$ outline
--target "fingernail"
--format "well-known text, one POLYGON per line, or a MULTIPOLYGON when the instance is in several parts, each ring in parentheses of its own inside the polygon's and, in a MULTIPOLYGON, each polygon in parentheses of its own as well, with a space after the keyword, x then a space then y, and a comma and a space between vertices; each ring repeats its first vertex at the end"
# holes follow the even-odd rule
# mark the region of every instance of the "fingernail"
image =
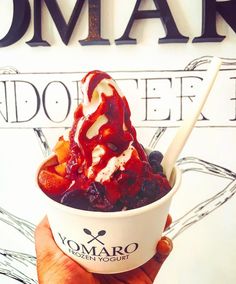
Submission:
POLYGON ((157 253, 161 255, 165 256, 169 255, 173 247, 172 241, 168 238, 166 237, 162 237, 162 239, 158 242, 157 247, 157 253))

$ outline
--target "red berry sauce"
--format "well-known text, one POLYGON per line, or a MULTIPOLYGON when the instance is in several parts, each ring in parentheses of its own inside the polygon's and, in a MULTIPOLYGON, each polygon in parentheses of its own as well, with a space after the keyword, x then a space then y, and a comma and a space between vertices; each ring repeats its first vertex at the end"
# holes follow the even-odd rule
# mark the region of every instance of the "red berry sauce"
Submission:
POLYGON ((86 210, 109 211, 113 211, 136 208, 150 203, 160 198, 170 190, 170 186, 162 173, 155 173, 149 163, 147 154, 137 140, 135 128, 132 125, 130 118, 131 114, 126 98, 121 94, 116 84, 108 74, 100 71, 91 71, 82 80, 82 86, 86 89, 84 95, 86 101, 78 106, 74 114, 74 122, 69 134, 70 150, 70 156, 66 164, 66 179, 71 180, 71 184, 62 198, 62 203, 75 206, 75 201, 69 201, 77 195, 73 193, 76 189, 82 192, 83 206, 78 205, 78 207, 86 210), (110 175, 103 177, 104 169, 108 166, 110 161, 114 161, 118 159, 121 163, 116 164, 111 171, 110 175), (103 116, 103 121, 92 135, 88 135, 91 127, 103 116), (95 161, 93 156, 94 150, 97 146, 100 150, 100 154, 95 161), (88 111, 87 107, 93 104, 96 99, 96 107, 88 111), (129 153, 128 158, 122 157, 129 153))

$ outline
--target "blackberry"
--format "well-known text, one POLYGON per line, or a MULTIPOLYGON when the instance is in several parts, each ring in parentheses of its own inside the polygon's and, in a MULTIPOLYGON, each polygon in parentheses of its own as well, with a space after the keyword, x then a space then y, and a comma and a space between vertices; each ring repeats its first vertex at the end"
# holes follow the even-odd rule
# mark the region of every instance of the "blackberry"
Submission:
POLYGON ((86 192, 86 196, 89 203, 89 210, 98 211, 111 211, 111 210, 113 206, 106 197, 105 192, 105 188, 101 183, 97 182, 93 182, 88 188, 86 192))
POLYGON ((150 201, 154 201, 157 195, 160 191, 160 189, 157 183, 153 180, 145 180, 142 185, 140 193, 141 196, 146 197, 150 199, 150 201))
POLYGON ((88 206, 88 204, 87 200, 84 195, 84 192, 81 190, 75 189, 77 190, 73 190, 69 189, 71 190, 66 191, 62 197, 60 201, 62 204, 67 206, 79 209, 86 210, 87 210, 88 206))
POLYGON ((149 163, 151 166, 154 173, 161 173, 163 172, 163 168, 161 164, 161 162, 163 158, 163 156, 161 152, 157 151, 153 151, 149 154, 148 159, 149 163))
POLYGON ((124 205, 126 204, 121 201, 123 200, 118 200, 114 205, 112 209, 113 213, 115 211, 120 211, 125 210, 128 208, 124 205))
POLYGON ((134 208, 137 208, 142 207, 146 205, 150 204, 149 198, 145 197, 143 197, 143 198, 138 200, 136 203, 134 208))
POLYGON ((153 160, 149 161, 149 162, 152 168, 152 171, 155 173, 163 173, 163 168, 161 164, 155 160, 153 160))
POLYGON ((149 154, 148 158, 149 162, 155 160, 156 162, 160 164, 163 158, 163 154, 159 151, 153 151, 149 154))

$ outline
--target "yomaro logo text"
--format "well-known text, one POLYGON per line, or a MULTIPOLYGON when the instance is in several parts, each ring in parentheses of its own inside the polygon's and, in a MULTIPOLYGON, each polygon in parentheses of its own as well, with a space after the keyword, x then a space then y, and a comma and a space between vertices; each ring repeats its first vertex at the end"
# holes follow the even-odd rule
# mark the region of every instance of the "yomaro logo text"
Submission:
POLYGON ((89 228, 84 228, 83 233, 88 236, 87 242, 82 243, 77 240, 75 240, 68 238, 64 235, 60 233, 58 233, 60 243, 62 244, 69 253, 83 259, 90 261, 108 262, 121 261, 127 260, 131 254, 138 250, 139 244, 135 242, 122 245, 113 246, 109 247, 103 239, 103 237, 108 233, 104 230, 100 230, 97 232, 93 232, 89 228))

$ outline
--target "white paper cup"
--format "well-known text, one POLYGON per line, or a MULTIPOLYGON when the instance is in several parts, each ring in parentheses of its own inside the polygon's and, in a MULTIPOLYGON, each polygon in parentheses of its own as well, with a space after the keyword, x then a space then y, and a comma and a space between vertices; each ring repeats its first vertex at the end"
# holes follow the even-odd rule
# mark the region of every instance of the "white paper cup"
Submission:
MULTIPOLYGON (((95 212, 82 210, 69 207, 61 204, 53 200, 40 190, 45 200, 47 214, 52 232, 56 243, 62 251, 76 261, 87 270, 94 273, 110 274, 123 272, 131 270, 140 266, 152 258, 156 252, 156 246, 162 235, 172 198, 179 187, 181 182, 181 171, 175 166, 172 176, 172 188, 169 193, 160 199, 148 205, 135 209, 117 212, 95 212)), ((39 168, 43 167, 49 163, 53 163, 52 157, 39 168)))

